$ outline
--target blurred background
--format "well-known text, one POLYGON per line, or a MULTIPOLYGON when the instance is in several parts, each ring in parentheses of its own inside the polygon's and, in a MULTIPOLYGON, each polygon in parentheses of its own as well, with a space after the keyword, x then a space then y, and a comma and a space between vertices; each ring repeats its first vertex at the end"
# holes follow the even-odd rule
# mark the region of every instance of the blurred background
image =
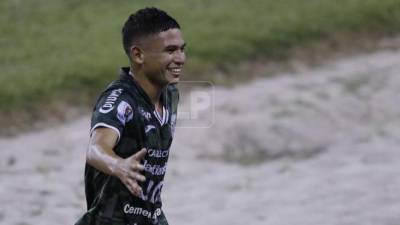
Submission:
POLYGON ((177 130, 163 194, 166 214, 172 224, 350 224, 400 224, 400 206, 399 130, 400 70, 400 0, 280 0, 161 1, 91 0, 84 1, 4 0, 0 3, 0 135, 0 150, 3 156, 0 160, 0 224, 8 225, 51 224, 72 224, 85 210, 83 183, 84 154, 88 138, 90 112, 97 96, 111 80, 115 79, 119 68, 129 65, 121 44, 121 26, 130 14, 146 6, 156 6, 166 11, 180 22, 187 45, 187 60, 184 76, 185 81, 204 81, 213 84, 215 123, 207 128, 181 128, 177 130))

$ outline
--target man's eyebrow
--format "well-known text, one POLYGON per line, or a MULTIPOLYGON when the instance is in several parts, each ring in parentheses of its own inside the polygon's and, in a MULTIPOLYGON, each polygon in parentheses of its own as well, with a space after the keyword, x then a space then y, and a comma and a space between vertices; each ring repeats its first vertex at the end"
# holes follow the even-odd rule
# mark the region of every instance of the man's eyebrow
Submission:
POLYGON ((169 45, 165 47, 165 49, 169 49, 173 48, 174 49, 181 48, 185 48, 187 45, 187 43, 184 43, 184 44, 180 46, 178 45, 169 45))

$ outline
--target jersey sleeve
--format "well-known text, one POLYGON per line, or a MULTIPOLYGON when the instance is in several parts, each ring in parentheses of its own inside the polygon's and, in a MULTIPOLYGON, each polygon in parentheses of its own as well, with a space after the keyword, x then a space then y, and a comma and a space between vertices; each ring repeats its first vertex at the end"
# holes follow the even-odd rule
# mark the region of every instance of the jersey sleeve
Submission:
POLYGON ((102 127, 106 127, 112 129, 118 133, 118 140, 119 140, 126 124, 133 118, 133 109, 130 103, 130 99, 128 94, 124 92, 123 88, 115 88, 107 91, 102 94, 97 102, 95 107, 93 113, 91 121, 91 126, 90 135, 97 128, 102 127))

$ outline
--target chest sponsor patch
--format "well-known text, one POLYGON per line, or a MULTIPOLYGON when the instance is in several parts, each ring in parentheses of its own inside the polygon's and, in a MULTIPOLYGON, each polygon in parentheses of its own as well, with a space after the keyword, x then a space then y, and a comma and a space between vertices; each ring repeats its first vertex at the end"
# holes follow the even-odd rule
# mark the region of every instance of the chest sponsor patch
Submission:
POLYGON ((168 157, 169 153, 169 149, 164 150, 160 149, 148 149, 148 152, 147 153, 149 157, 160 158, 164 158, 168 157))
POLYGON ((133 112, 132 108, 127 102, 123 101, 121 101, 118 106, 117 109, 117 117, 120 121, 121 123, 125 125, 125 123, 129 122, 133 117, 133 112))
POLYGON ((107 97, 105 102, 101 107, 99 110, 99 112, 105 114, 113 110, 115 106, 115 103, 118 98, 121 94, 123 90, 123 89, 119 88, 121 89, 116 89, 112 91, 108 97, 107 97))
POLYGON ((149 219, 155 220, 155 223, 157 219, 161 214, 161 209, 159 208, 155 209, 157 210, 152 211, 139 207, 135 207, 135 206, 128 204, 130 203, 125 203, 123 207, 123 210, 125 214, 131 214, 131 215, 147 217, 149 219))
POLYGON ((145 159, 143 164, 145 169, 143 169, 147 172, 151 173, 152 175, 159 176, 164 175, 166 172, 167 164, 165 163, 164 165, 152 164, 151 164, 146 160, 145 159))

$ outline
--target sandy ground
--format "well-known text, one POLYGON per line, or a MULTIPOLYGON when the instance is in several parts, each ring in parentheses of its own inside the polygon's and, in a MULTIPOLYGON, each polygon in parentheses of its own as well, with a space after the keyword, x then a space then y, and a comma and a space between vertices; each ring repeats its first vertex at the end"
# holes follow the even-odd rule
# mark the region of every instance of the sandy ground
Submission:
MULTIPOLYGON (((314 225, 396 225, 400 224, 400 121, 400 50, 384 51, 344 59, 294 74, 285 74, 269 79, 261 79, 232 89, 216 88, 215 93, 215 124, 210 128, 177 128, 163 194, 164 207, 170 224, 217 225, 225 224, 234 225, 238 224, 289 225, 297 224, 314 225)), ((65 125, 0 140, 1 157, 0 162, 0 224, 5 225, 72 225, 85 210, 83 183, 84 153, 88 141, 89 115, 65 125)))

